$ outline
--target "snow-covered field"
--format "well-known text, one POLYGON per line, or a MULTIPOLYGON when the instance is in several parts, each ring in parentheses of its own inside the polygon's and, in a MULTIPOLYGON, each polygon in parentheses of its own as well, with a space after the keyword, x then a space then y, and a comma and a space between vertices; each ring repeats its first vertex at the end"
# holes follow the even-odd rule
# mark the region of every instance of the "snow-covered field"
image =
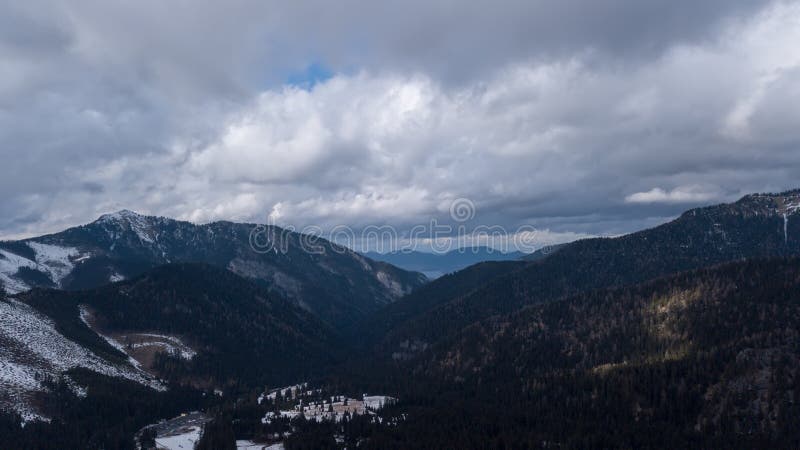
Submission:
POLYGON ((184 433, 171 436, 156 438, 155 440, 157 449, 172 450, 190 450, 194 449, 195 444, 199 441, 202 435, 202 428, 199 426, 193 426, 184 433))
POLYGON ((127 365, 121 366, 108 362, 59 333, 50 319, 40 314, 29 306, 16 300, 0 301, 0 373, 0 391, 6 397, 0 400, 0 406, 15 410, 28 420, 39 417, 28 403, 31 393, 45 389, 41 382, 42 376, 58 377, 65 371, 75 368, 85 368, 109 376, 126 378, 143 384, 155 389, 164 390, 164 386, 145 373, 127 365))
POLYGON ((284 450, 284 447, 282 443, 278 443, 269 445, 263 444, 258 444, 248 440, 237 440, 236 443, 237 450, 284 450))
POLYGON ((42 270, 49 274, 51 279, 55 285, 60 286, 62 280, 73 270, 74 266, 72 259, 76 259, 81 255, 77 248, 63 247, 35 242, 27 242, 28 246, 34 250, 36 257, 36 263, 40 266, 42 270))

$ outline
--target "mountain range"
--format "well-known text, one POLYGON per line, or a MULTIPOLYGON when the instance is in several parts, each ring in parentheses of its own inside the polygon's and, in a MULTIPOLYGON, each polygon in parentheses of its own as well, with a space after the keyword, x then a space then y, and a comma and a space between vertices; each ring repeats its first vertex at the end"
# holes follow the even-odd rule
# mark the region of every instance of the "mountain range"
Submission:
POLYGON ((423 273, 430 278, 437 278, 443 275, 448 274, 478 263, 488 261, 508 261, 522 258, 527 255, 519 251, 511 252, 503 252, 486 246, 478 246, 474 247, 464 247, 446 252, 440 253, 413 251, 398 251, 386 253, 369 252, 364 255, 376 261, 383 261, 406 270, 423 273))
POLYGON ((0 432, 18 447, 126 447, 134 431, 178 407, 203 409, 216 417, 208 438, 262 439, 274 435, 281 425, 262 421, 271 408, 257 400, 266 387, 308 381, 336 393, 384 392, 402 400, 376 417, 339 424, 295 422, 286 448, 340 448, 346 441, 364 448, 661 448, 798 448, 800 441, 794 422, 800 411, 800 322, 800 190, 749 195, 736 202, 693 209, 660 226, 613 238, 585 239, 512 260, 479 262, 429 281, 422 275, 317 240, 324 252, 309 252, 303 236, 275 228, 225 222, 199 225, 122 211, 81 227, 38 238, 0 243, 0 362, 0 404, 29 421, 22 429, 16 416, 0 414, 0 432), (250 241, 254 229, 282 243, 268 252, 253 251, 250 241), (130 422, 109 411, 104 418, 88 413, 104 403, 130 410, 130 422), (34 419, 48 417, 50 425, 34 419))
POLYGON ((800 254, 800 190, 782 193, 749 195, 736 202, 689 210, 673 221, 653 228, 614 238, 593 238, 562 245, 545 257, 525 264, 509 264, 506 271, 490 271, 473 290, 453 288, 449 284, 463 285, 463 276, 442 277, 424 288, 426 292, 440 291, 443 295, 433 296, 412 295, 395 307, 390 307, 378 313, 383 318, 389 311, 397 311, 397 317, 371 322, 377 326, 388 326, 373 334, 383 337, 383 350, 389 354, 396 352, 407 353, 399 345, 429 346, 484 318, 509 313, 528 305, 546 302, 593 289, 630 285, 669 274, 747 258, 786 256, 800 254))
POLYGON ((186 262, 212 264, 261 283, 277 294, 293 301, 333 326, 350 324, 394 301, 427 281, 424 275, 399 269, 389 264, 375 261, 321 239, 313 242, 313 251, 306 251, 311 244, 303 241, 303 235, 279 228, 228 222, 217 222, 201 225, 160 217, 146 216, 125 210, 112 214, 104 215, 92 223, 45 236, 18 241, 0 241, 0 280, 9 294, 21 292, 33 287, 47 287, 71 290, 93 288, 111 282, 127 279, 164 264, 186 262), (267 240, 269 251, 255 250, 250 241, 260 236, 267 240))

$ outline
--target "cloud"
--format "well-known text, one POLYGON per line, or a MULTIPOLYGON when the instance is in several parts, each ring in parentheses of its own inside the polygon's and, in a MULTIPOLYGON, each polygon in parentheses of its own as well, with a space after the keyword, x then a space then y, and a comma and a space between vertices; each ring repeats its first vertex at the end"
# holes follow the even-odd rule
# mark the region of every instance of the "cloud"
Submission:
POLYGON ((800 88, 800 5, 796 2, 571 1, 563 2, 473 2, 455 9, 445 2, 408 2, 377 5, 252 2, 186 3, 139 2, 126 6, 102 2, 41 6, 5 5, 0 25, 0 99, 0 237, 16 237, 46 232, 89 221, 102 213, 123 208, 203 222, 217 219, 264 221, 268 216, 284 225, 359 226, 389 223, 405 229, 434 218, 447 221, 451 200, 468 197, 477 207, 476 222, 514 229, 527 223, 558 237, 615 234, 658 223, 695 204, 730 200, 751 191, 775 191, 795 187, 800 163, 800 88), (314 82, 284 83, 306 73, 314 82), (310 67, 325 68, 324 76, 316 77, 310 67))
POLYGON ((709 192, 705 192, 700 188, 693 185, 688 187, 678 187, 670 191, 666 191, 660 188, 654 188, 645 192, 638 192, 625 197, 626 203, 674 203, 678 204, 683 203, 694 203, 707 202, 716 198, 718 194, 709 192))

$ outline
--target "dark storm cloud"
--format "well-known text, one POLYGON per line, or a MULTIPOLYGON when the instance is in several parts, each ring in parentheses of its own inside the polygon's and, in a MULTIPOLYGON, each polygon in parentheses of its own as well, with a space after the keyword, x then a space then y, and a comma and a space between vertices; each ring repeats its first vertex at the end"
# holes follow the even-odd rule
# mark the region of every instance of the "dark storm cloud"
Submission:
POLYGON ((0 191, 0 234, 9 237, 51 231, 121 207, 201 221, 220 219, 263 220, 267 214, 280 223, 302 225, 391 223, 406 227, 432 217, 446 217, 451 200, 465 196, 477 204, 480 221, 512 227, 526 222, 568 239, 577 233, 616 234, 659 222, 692 205, 733 199, 745 192, 793 188, 800 164, 797 106, 800 102, 799 2, 567 0, 563 1, 245 2, 151 2, 9 3, 0 7, 0 191))
POLYGON ((596 63, 612 57, 617 63, 629 58, 652 58, 675 44, 713 39, 721 26, 752 14, 768 2, 754 0, 740 1, 713 0, 704 2, 674 1, 586 0, 544 1, 512 1, 500 2, 479 0, 468 2, 449 1, 329 2, 296 2, 278 7, 266 7, 266 14, 273 17, 268 35, 276 50, 273 54, 291 61, 292 50, 300 48, 325 59, 337 69, 369 67, 420 70, 458 79, 467 79, 494 66, 518 60, 558 58, 588 51, 598 52, 596 63))

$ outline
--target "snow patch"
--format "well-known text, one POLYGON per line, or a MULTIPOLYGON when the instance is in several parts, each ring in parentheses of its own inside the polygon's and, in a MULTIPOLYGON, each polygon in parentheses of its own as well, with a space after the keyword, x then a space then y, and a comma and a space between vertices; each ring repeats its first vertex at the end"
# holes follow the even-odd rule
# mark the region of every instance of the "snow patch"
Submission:
POLYGON ((376 272, 376 277, 380 283, 384 286, 396 297, 400 297, 404 295, 405 291, 400 283, 385 272, 381 271, 376 272))
POLYGON ((159 339, 159 341, 152 341, 140 342, 132 344, 132 348, 138 348, 150 346, 158 346, 164 348, 164 350, 171 354, 186 360, 190 360, 196 355, 196 351, 187 345, 178 337, 151 333, 136 333, 131 336, 140 337, 149 337, 159 339))
POLYGON ((282 443, 271 444, 259 444, 249 440, 236 440, 236 446, 237 450, 284 450, 284 447, 282 443))
POLYGON ((109 281, 113 283, 125 280, 125 277, 122 275, 118 273, 114 272, 109 277, 109 281))
POLYGON ((78 249, 70 247, 62 247, 54 245, 40 243, 31 241, 26 243, 30 248, 34 250, 36 257, 36 262, 45 272, 49 274, 51 279, 56 285, 60 285, 61 281, 73 270, 74 264, 71 259, 79 256, 78 249))
POLYGON ((787 213, 785 213, 783 214, 784 224, 784 231, 785 243, 788 244, 788 217, 787 213))
POLYGON ((371 265, 364 257, 356 252, 351 252, 351 255, 361 264, 362 268, 366 271, 371 272, 373 269, 371 265))
POLYGON ((171 436, 161 437, 155 439, 156 447, 159 449, 172 450, 192 450, 200 439, 202 435, 202 428, 198 426, 193 426, 184 433, 171 436))
MULTIPOLYGON (((6 250, 0 250, 0 277, 7 293, 14 294, 28 290, 32 287, 18 278, 17 274, 22 267, 45 273, 55 285, 60 286, 63 279, 70 274, 74 267, 74 259, 80 256, 79 250, 71 247, 66 247, 30 241, 25 243, 34 251, 34 261, 6 250)), ((82 255, 81 260, 90 257, 82 255)))
POLYGON ((80 263, 89 259, 92 255, 90 254, 86 254, 74 259, 72 262, 75 263, 80 263))
POLYGON ((788 228, 789 216, 794 214, 800 210, 800 198, 794 197, 780 199, 779 203, 782 214, 784 221, 784 233, 785 243, 788 244, 788 228))

